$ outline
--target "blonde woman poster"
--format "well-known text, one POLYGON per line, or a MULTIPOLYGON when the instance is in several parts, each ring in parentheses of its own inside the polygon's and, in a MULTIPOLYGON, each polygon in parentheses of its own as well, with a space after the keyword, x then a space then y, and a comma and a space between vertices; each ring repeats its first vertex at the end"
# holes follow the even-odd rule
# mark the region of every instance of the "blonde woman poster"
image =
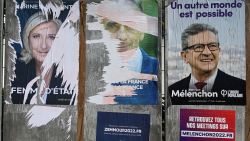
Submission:
POLYGON ((16 1, 16 16, 19 23, 19 33, 20 41, 9 40, 9 47, 13 49, 14 53, 9 57, 13 57, 14 71, 14 75, 10 79, 11 86, 10 103, 17 104, 39 104, 74 105, 77 92, 77 88, 78 64, 78 52, 72 49, 79 49, 78 38, 78 34, 76 29, 73 25, 73 15, 78 12, 73 12, 79 7, 73 5, 76 1, 67 0, 62 3, 58 3, 47 2, 44 6, 41 1, 16 1), (71 67, 68 62, 71 62, 75 69, 71 72, 74 76, 74 83, 71 83, 69 79, 67 79, 67 67, 71 67), (67 34, 62 35, 62 33, 68 31, 67 34), (68 56, 69 60, 66 59, 68 56))

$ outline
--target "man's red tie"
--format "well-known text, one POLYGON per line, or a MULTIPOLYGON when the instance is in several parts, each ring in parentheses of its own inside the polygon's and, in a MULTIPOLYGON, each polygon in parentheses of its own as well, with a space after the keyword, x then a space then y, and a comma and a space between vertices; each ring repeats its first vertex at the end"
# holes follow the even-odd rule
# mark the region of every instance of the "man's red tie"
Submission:
POLYGON ((196 88, 201 90, 207 83, 203 82, 199 82, 195 83, 196 88))

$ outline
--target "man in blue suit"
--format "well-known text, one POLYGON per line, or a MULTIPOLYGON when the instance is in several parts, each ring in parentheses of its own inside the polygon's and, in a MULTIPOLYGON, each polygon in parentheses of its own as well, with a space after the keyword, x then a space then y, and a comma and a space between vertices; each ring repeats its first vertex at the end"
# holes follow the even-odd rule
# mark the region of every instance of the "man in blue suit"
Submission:
POLYGON ((95 10, 95 14, 100 17, 100 21, 106 30, 103 35, 108 39, 103 42, 108 42, 106 47, 108 50, 112 48, 112 51, 109 51, 109 57, 113 57, 116 59, 110 59, 110 65, 114 65, 114 70, 110 70, 107 71, 105 76, 109 76, 104 78, 107 83, 105 90, 98 93, 99 94, 91 97, 90 96, 88 101, 95 103, 106 104, 158 104, 158 98, 157 76, 158 72, 158 61, 156 58, 157 54, 158 30, 158 6, 155 0, 138 1, 130 0, 119 0, 115 1, 111 0, 106 0, 97 4, 95 10), (114 51, 114 46, 117 51, 114 51), (114 75, 111 73, 114 72, 114 75))
POLYGON ((219 61, 220 49, 219 44, 218 31, 213 27, 209 25, 205 24, 192 24, 184 30, 181 37, 182 43, 182 47, 181 56, 185 63, 189 64, 191 68, 191 74, 187 77, 171 85, 168 89, 168 93, 171 98, 172 104, 179 105, 190 105, 197 104, 208 105, 212 104, 219 105, 245 105, 245 92, 246 94, 245 86, 246 88, 245 80, 240 79, 230 75, 220 70, 217 66, 219 61))
POLYGON ((119 39, 120 43, 117 48, 120 57, 124 64, 128 64, 125 66, 130 72, 135 72, 142 75, 149 76, 150 79, 142 79, 134 78, 126 81, 110 84, 114 87, 123 87, 124 89, 129 88, 133 88, 132 95, 127 96, 127 94, 120 94, 120 92, 124 90, 122 88, 121 91, 116 91, 115 97, 114 101, 118 104, 157 104, 158 98, 157 78, 158 68, 158 60, 154 57, 149 56, 143 49, 139 47, 139 42, 144 38, 144 33, 138 31, 130 27, 111 21, 105 18, 102 23, 103 23, 106 30, 110 31, 112 38, 119 39))

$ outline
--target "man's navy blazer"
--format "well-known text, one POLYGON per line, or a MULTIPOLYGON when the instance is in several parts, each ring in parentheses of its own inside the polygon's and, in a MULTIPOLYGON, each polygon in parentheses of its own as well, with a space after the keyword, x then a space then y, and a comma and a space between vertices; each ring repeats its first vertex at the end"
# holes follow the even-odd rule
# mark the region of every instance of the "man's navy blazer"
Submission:
MULTIPOLYGON (((139 105, 137 104, 144 105, 148 105, 146 104, 154 105, 158 103, 158 92, 157 81, 150 81, 149 79, 148 84, 143 84, 143 89, 134 91, 136 95, 134 95, 130 97, 116 96, 115 98, 115 102, 117 102, 117 104, 126 104, 139 105)), ((149 56, 143 49, 140 49, 142 53, 142 61, 141 72, 139 73, 152 74, 157 75, 158 73, 158 60, 154 57, 149 56)), ((115 83, 111 84, 114 86, 119 85, 123 85, 119 83, 113 84, 115 83)))
POLYGON ((203 98, 191 97, 182 97, 172 96, 172 92, 175 92, 179 90, 179 92, 187 90, 188 92, 189 88, 189 83, 191 78, 191 74, 187 77, 175 83, 168 87, 168 92, 169 96, 171 99, 171 103, 174 105, 197 105, 195 104, 205 105, 245 105, 246 101, 245 102, 246 88, 246 84, 245 80, 243 80, 227 74, 224 72, 220 70, 218 70, 217 76, 216 76, 214 84, 213 84, 211 92, 216 92, 218 93, 218 97, 207 97, 203 98), (231 97, 227 95, 230 93, 235 92, 234 90, 238 91, 239 93, 243 95, 243 97, 231 97), (224 93, 226 92, 227 94, 224 93))

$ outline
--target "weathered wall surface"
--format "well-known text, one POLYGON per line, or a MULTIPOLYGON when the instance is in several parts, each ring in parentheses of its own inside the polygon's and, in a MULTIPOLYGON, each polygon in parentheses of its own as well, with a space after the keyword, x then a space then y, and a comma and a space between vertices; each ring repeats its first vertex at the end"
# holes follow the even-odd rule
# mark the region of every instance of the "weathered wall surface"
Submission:
MULTIPOLYGON (((77 116, 75 110, 76 112, 76 107, 56 106, 54 107, 58 108, 62 108, 63 110, 64 111, 59 114, 61 115, 57 117, 46 124, 33 127, 30 123, 31 122, 32 118, 29 117, 27 113, 33 108, 37 107, 35 106, 21 105, 5 105, 4 107, 3 122, 9 124, 4 124, 3 129, 4 133, 3 136, 3 140, 16 141, 20 141, 24 140, 31 141, 59 141, 63 140, 68 141, 75 141, 76 139, 76 124, 77 126, 76 120, 77 116)), ((37 115, 37 119, 33 119, 34 120, 41 120, 42 123, 45 117, 46 119, 46 114, 51 114, 49 113, 42 113, 37 115)), ((57 110, 59 109, 55 109, 53 110, 57 110)))
POLYGON ((245 126, 246 124, 245 128, 246 136, 246 141, 249 141, 250 139, 250 99, 249 95, 250 91, 249 92, 250 88, 250 82, 249 84, 250 78, 249 72, 250 70, 250 63, 249 65, 250 57, 249 53, 250 51, 250 0, 246 0, 246 52, 247 62, 246 60, 247 66, 247 98, 246 113, 246 117, 245 124, 246 122, 245 126))
MULTIPOLYGON (((2 89, 3 83, 2 78, 3 80, 2 76, 3 78, 3 55, 2 57, 3 51, 3 45, 2 47, 3 43, 3 13, 4 13, 3 9, 4 5, 4 1, 2 0, 0 3, 0 61, 1 59, 0 64, 0 92, 1 98, 0 96, 0 101, 2 104, 2 89)), ((1 103, 0 109, 1 109, 0 111, 1 115, 0 113, 0 118, 2 118, 2 105, 1 103)), ((2 130, 1 128, 0 131, 2 133, 2 130)), ((0 123, 2 124, 2 119, 0 123)), ((0 136, 1 139, 2 135, 1 137, 2 134, 0 136)))

